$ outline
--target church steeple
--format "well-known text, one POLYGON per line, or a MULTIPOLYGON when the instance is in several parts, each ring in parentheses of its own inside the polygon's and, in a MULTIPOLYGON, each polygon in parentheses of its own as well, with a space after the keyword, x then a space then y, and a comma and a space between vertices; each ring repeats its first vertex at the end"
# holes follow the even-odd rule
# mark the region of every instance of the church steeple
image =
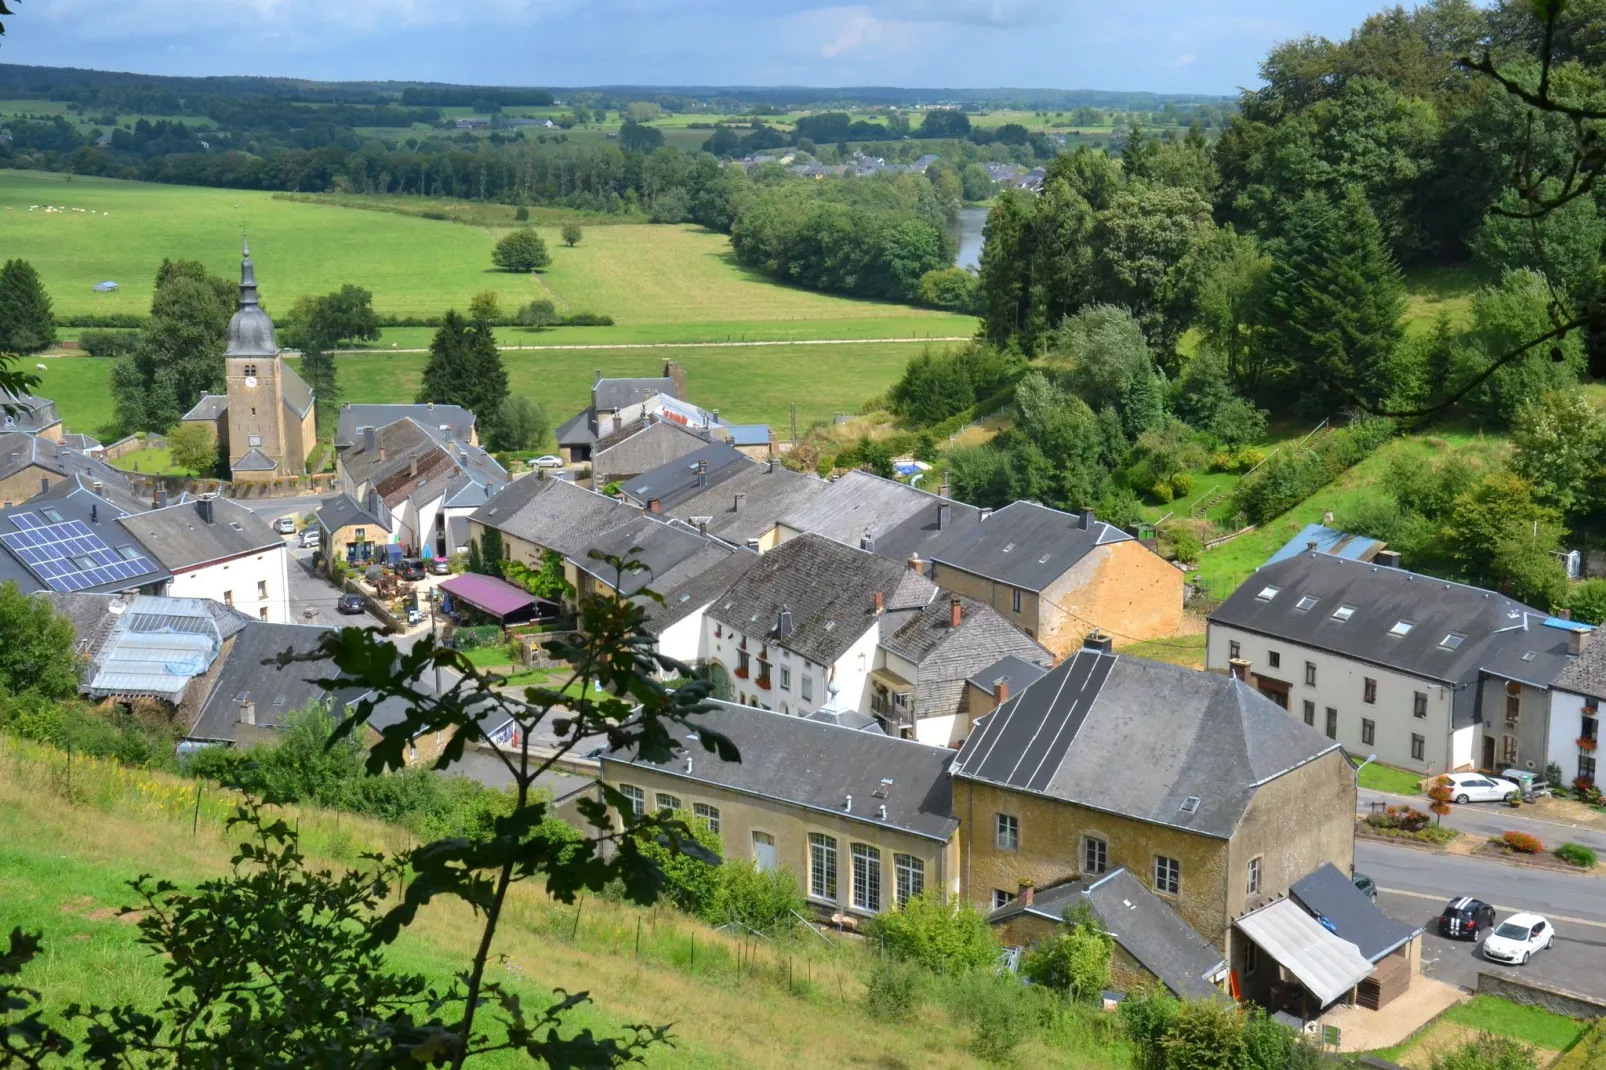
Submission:
POLYGON ((254 268, 251 260, 248 239, 242 236, 243 246, 241 269, 241 277, 239 307, 254 306, 259 304, 256 281, 254 275, 254 268))

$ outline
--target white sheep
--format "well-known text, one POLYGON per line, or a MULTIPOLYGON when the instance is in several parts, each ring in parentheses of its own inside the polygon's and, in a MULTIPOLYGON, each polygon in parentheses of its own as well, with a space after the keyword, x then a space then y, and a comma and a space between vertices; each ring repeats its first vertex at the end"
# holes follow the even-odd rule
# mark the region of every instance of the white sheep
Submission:
POLYGON ((47 370, 47 366, 42 363, 36 363, 36 369, 42 371, 47 370))

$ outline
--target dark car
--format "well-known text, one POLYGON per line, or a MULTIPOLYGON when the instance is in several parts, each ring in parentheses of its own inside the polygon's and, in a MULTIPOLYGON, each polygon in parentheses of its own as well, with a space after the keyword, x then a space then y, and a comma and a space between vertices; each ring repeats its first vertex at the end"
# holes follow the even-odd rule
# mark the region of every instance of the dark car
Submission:
POLYGON ((1375 903, 1377 898, 1377 888, 1374 880, 1367 875, 1360 873, 1355 873, 1352 878, 1353 885, 1375 903))
POLYGON ((1477 940, 1494 927, 1495 913, 1493 906, 1473 897, 1459 897, 1450 901, 1441 913, 1437 925, 1440 934, 1452 938, 1477 940))
POLYGON ((450 561, 444 557, 433 557, 427 563, 429 572, 435 575, 446 575, 450 574, 450 561))
POLYGON ((363 614, 366 610, 364 599, 357 593, 346 593, 341 595, 337 602, 337 611, 342 614, 363 614))
POLYGON ((395 566, 396 575, 403 580, 416 581, 424 579, 427 574, 423 562, 419 559, 404 559, 395 566))

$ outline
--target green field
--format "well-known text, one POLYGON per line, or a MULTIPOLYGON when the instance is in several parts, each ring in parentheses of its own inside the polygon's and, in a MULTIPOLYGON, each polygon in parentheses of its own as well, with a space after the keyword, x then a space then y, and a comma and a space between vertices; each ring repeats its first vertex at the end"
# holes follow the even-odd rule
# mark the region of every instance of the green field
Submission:
POLYGON ((243 191, 124 182, 45 173, 0 171, 0 248, 30 260, 41 275, 60 315, 147 312, 156 269, 164 257, 202 260, 215 273, 234 275, 241 231, 249 233, 263 297, 271 309, 283 311, 301 294, 329 292, 348 282, 371 289, 379 313, 422 317, 465 305, 472 294, 491 289, 509 310, 537 297, 550 296, 564 309, 610 315, 620 327, 715 325, 737 335, 747 328, 789 329, 810 337, 821 324, 851 320, 864 337, 909 336, 912 324, 930 320, 936 334, 969 334, 974 320, 897 305, 838 297, 772 283, 734 263, 727 237, 692 226, 629 225, 588 228, 580 245, 563 247, 555 227, 542 228, 552 248, 553 264, 538 277, 492 271, 489 258, 499 228, 468 226, 383 211, 361 211, 243 191), (117 293, 95 294, 91 287, 105 279, 119 282, 117 293))
MULTIPOLYGON (((728 422, 768 422, 782 438, 788 433, 789 405, 797 403, 799 432, 816 420, 828 420, 837 411, 855 413, 865 398, 886 390, 898 377, 918 346, 893 341, 845 345, 591 350, 504 351, 512 392, 532 397, 546 407, 555 425, 589 403, 589 390, 598 367, 611 376, 657 375, 665 358, 679 361, 687 370, 690 401, 719 411, 728 422)), ((45 358, 38 393, 55 401, 68 428, 92 433, 112 421, 113 405, 109 390, 111 361, 86 357, 45 358)), ((338 361, 338 371, 346 402, 410 402, 416 394, 426 356, 419 353, 344 355, 338 361)))

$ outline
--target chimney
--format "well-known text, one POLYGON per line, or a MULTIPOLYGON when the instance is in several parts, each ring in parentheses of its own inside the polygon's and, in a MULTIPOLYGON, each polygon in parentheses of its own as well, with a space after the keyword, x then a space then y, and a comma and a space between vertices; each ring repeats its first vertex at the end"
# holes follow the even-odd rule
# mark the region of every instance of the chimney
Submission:
POLYGON ((1313 540, 1307 542, 1306 546, 1307 552, 1316 552, 1319 544, 1313 540))
POLYGON ((1569 621, 1572 619, 1572 610, 1566 608, 1558 610, 1557 615, 1559 619, 1569 621))
POLYGON ((240 724, 251 725, 256 725, 255 704, 249 697, 242 697, 239 701, 239 712, 238 719, 240 724))
POLYGON ((1002 706, 1010 699, 1010 685, 1007 677, 1002 677, 994 682, 995 690, 996 706, 1002 706))
POLYGON ((746 496, 745 492, 739 492, 734 495, 733 511, 738 512, 742 511, 745 505, 746 496))
POLYGON ((756 537, 751 537, 746 540, 745 543, 746 548, 755 552, 760 552, 760 540, 756 537))
POLYGON ((1085 638, 1082 649, 1103 654, 1111 654, 1113 641, 1111 636, 1103 634, 1097 628, 1085 638))
POLYGON ((875 541, 872 532, 867 528, 862 535, 860 548, 868 552, 874 552, 875 548, 875 541))
POLYGON ((705 488, 708 484, 708 466, 706 458, 698 461, 697 474, 697 485, 705 488))
POLYGON ((772 454, 767 461, 767 474, 774 474, 777 469, 777 462, 774 456, 772 454))
POLYGON ((432 401, 427 402, 427 411, 433 412, 436 404, 432 401))
POLYGON ((1018 888, 1018 899, 1022 906, 1029 907, 1033 905, 1034 901, 1034 884, 1031 880, 1020 881, 1018 888))
POLYGON ((939 485, 938 492, 939 497, 948 498, 950 493, 949 484, 945 481, 939 485))
POLYGON ((878 615, 882 614, 885 609, 885 592, 877 590, 874 594, 874 612, 878 615))
POLYGON ((169 505, 168 495, 165 489, 158 489, 155 494, 155 508, 165 508, 169 505))
POLYGON ((196 508, 198 514, 203 522, 207 524, 213 523, 213 500, 208 496, 203 496, 197 499, 196 508))
POLYGON ((367 496, 367 509, 377 520, 379 517, 379 496, 376 490, 370 489, 367 496))
POLYGON ((922 573, 924 566, 923 560, 919 556, 917 551, 907 559, 907 566, 909 570, 918 573, 922 573))
POLYGON ((845 811, 851 812, 853 798, 851 794, 845 795, 845 803, 844 807, 845 811))
POLYGON ((102 481, 97 480, 92 482, 92 489, 94 493, 98 495, 103 493, 104 489, 104 485, 102 481))
POLYGON ((371 426, 366 426, 361 429, 363 438, 364 450, 367 452, 373 452, 376 448, 376 428, 371 426))
POLYGON ((1391 550, 1380 550, 1374 557, 1374 564, 1386 567, 1395 568, 1401 567, 1401 552, 1391 550))
POLYGON ((1080 529, 1086 531, 1090 530, 1094 527, 1095 520, 1094 511, 1090 508, 1086 508, 1081 514, 1079 524, 1080 529))
POLYGON ((659 499, 653 498, 648 501, 648 510, 655 514, 661 513, 661 503, 659 499))
POLYGON ((98 524, 98 505, 95 503, 91 503, 91 523, 95 523, 98 524))
POLYGON ((708 529, 709 519, 700 517, 696 520, 700 536, 707 537, 708 533, 708 529))
POLYGON ((41 477, 40 483, 41 485, 41 492, 48 492, 50 485, 48 477, 41 477))
POLYGON ((594 385, 601 382, 604 377, 602 369, 598 368, 595 371, 594 385))
POLYGON ((1251 663, 1243 658, 1234 658, 1229 661, 1229 671, 1232 676, 1241 682, 1248 683, 1251 663))
POLYGON ((789 606, 783 605, 778 613, 776 629, 776 636, 777 640, 783 640, 791 636, 795 631, 794 616, 789 606))
POLYGON ((937 516, 938 530, 942 531, 947 529, 951 522, 951 514, 952 506, 948 502, 944 501, 939 503, 937 516))
POLYGON ((415 456, 410 459, 409 470, 409 474, 410 478, 416 478, 418 474, 418 458, 415 456))
POLYGON ((962 621, 962 616, 963 612, 961 599, 956 596, 951 598, 950 603, 950 626, 953 628, 960 628, 962 621))
POLYGON ((386 460, 387 452, 385 447, 381 446, 378 450, 378 457, 380 461, 386 460))
POLYGON ((1589 644, 1592 633, 1592 630, 1573 629, 1568 632, 1568 651, 1571 656, 1580 656, 1589 644))

